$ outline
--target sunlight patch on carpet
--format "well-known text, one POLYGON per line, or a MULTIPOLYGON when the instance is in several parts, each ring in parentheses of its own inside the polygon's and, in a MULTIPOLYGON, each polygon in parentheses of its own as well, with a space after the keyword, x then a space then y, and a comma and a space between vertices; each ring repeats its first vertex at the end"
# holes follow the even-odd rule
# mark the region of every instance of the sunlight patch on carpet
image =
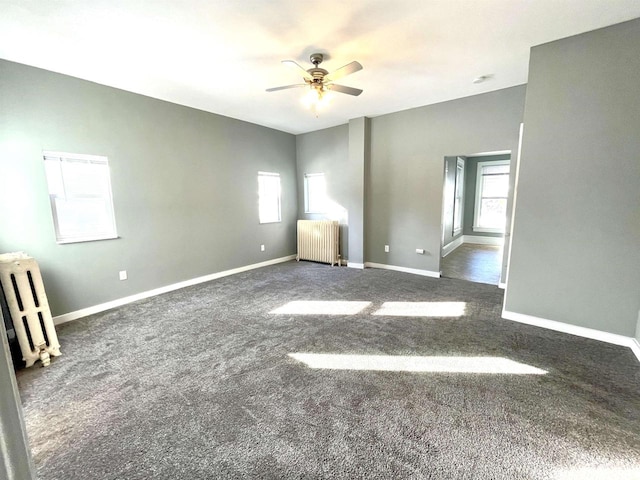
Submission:
POLYGON ((404 316, 427 317, 457 317, 465 315, 466 306, 466 302, 386 302, 372 315, 391 316, 404 316))
POLYGON ((371 302, 365 301, 292 301, 268 313, 271 314, 290 314, 313 315, 354 315, 359 313, 371 304, 371 302))
POLYGON ((604 467, 586 468, 579 468, 561 471, 556 473, 553 480, 582 480, 586 479, 591 480, 640 480, 640 466, 637 468, 608 468, 604 467))
POLYGON ((315 369, 382 371, 423 372, 434 373, 465 373, 488 374, 537 375, 545 375, 547 371, 502 357, 476 357, 414 356, 368 355, 333 354, 299 353, 289 353, 290 357, 305 364, 309 367, 315 369))

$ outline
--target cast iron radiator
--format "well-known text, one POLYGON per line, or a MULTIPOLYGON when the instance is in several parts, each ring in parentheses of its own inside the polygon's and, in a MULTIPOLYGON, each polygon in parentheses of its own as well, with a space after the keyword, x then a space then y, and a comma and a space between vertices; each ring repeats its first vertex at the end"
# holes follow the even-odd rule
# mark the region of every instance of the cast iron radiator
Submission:
POLYGON ((24 254, 5 254, 0 256, 0 281, 22 354, 27 367, 32 366, 37 360, 41 360, 43 366, 49 365, 51 356, 59 356, 61 352, 38 264, 34 259, 24 254))
POLYGON ((340 260, 339 255, 339 222, 326 220, 317 221, 313 220, 298 220, 297 225, 297 260, 309 260, 313 261, 339 265, 340 260))

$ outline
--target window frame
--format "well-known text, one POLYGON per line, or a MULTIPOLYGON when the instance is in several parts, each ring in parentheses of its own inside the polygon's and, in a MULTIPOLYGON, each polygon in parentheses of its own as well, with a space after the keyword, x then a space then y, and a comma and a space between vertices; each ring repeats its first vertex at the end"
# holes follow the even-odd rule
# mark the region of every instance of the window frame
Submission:
POLYGON ((509 193, 507 189, 507 195, 503 197, 483 197, 482 193, 483 187, 483 176, 482 171, 485 166, 496 166, 505 165, 509 166, 509 172, 507 175, 508 179, 511 174, 510 166, 511 162, 510 160, 498 160, 496 161, 482 161, 477 163, 476 186, 475 196, 474 215, 473 231, 483 233, 505 233, 506 227, 506 217, 507 213, 505 210, 505 222, 501 228, 489 227, 480 226, 480 219, 482 200, 484 198, 493 198, 500 199, 504 198, 508 202, 509 193))
POLYGON ((454 192, 453 230, 452 232, 455 237, 463 231, 464 217, 464 198, 465 166, 465 161, 463 157, 458 157, 456 163, 456 168, 454 192))
POLYGON ((57 244, 66 244, 117 239, 118 237, 113 199, 110 169, 108 157, 100 155, 78 154, 74 153, 51 151, 43 151, 42 155, 48 194, 57 244), (90 200, 103 199, 106 210, 106 219, 103 230, 82 234, 70 234, 63 231, 57 204, 58 199, 82 201, 82 199, 90 200), (106 167, 105 175, 102 179, 105 185, 105 193, 80 193, 67 191, 68 184, 65 180, 65 166, 75 163, 102 165, 106 167), (60 170, 59 179, 64 193, 52 191, 54 179, 50 178, 47 162, 58 162, 60 170))
POLYGON ((258 218, 260 224, 265 224, 278 223, 282 222, 282 190, 281 177, 279 173, 274 172, 258 171, 258 218), (275 199, 277 202, 277 220, 274 220, 269 217, 267 219, 263 219, 262 215, 263 211, 262 201, 266 201, 268 199, 263 196, 262 190, 263 186, 262 178, 276 178, 278 181, 277 197, 275 199))
POLYGON ((304 174, 304 191, 305 213, 312 214, 323 214, 327 213, 327 208, 326 181, 326 177, 324 173, 311 173, 309 174, 304 174), (312 192, 310 187, 310 183, 309 179, 314 179, 317 178, 322 178, 324 181, 324 203, 323 201, 324 208, 316 210, 312 210, 310 207, 320 202, 310 202, 312 192))

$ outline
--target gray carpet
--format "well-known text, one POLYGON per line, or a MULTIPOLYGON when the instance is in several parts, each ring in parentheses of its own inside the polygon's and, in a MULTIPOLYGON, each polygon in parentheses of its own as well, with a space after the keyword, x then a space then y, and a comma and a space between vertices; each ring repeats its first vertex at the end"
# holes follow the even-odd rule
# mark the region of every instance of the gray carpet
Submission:
POLYGON ((301 262, 290 262, 235 275, 148 299, 58 327, 63 354, 46 369, 34 368, 17 372, 39 478, 48 480, 103 479, 315 478, 463 479, 640 479, 640 366, 628 349, 499 319, 503 292, 494 286, 449 279, 434 279, 378 269, 358 270, 301 262), (549 372, 545 374, 471 373, 314 369, 288 355, 292 353, 345 354, 427 357, 493 357, 498 357, 549 372), (387 302, 467 302, 464 316, 452 317, 374 315, 387 302), (293 301, 372 301, 360 314, 342 315, 268 313, 293 301))

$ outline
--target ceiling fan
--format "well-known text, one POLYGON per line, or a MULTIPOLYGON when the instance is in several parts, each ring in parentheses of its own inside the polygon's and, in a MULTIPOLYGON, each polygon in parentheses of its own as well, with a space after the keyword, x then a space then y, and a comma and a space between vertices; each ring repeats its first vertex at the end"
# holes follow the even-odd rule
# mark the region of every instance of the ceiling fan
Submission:
POLYGON ((265 91, 270 92, 293 88, 303 87, 307 86, 316 91, 318 100, 321 100, 327 90, 329 90, 354 96, 360 95, 364 90, 333 83, 336 80, 350 74, 354 73, 363 69, 363 67, 359 62, 354 61, 330 73, 326 70, 319 67, 324 58, 322 53, 315 53, 310 56, 310 60, 314 67, 306 70, 296 62, 292 60, 283 60, 282 63, 291 66, 296 67, 303 76, 304 83, 271 88, 265 91))

